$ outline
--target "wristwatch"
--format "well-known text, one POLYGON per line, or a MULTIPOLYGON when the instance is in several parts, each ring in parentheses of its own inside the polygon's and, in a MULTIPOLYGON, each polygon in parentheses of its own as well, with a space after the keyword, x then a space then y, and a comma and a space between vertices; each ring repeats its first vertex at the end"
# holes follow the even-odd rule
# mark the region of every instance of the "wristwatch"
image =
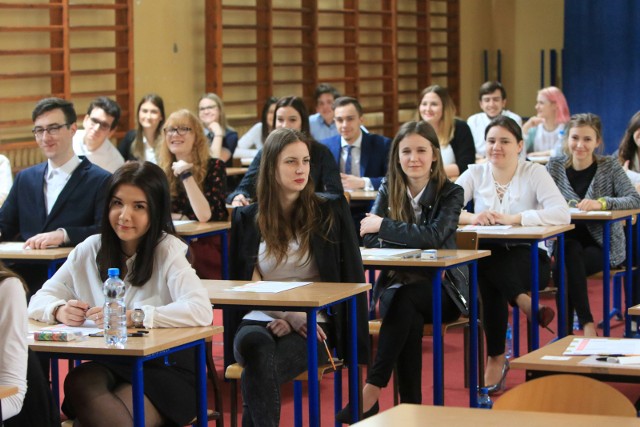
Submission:
POLYGON ((601 204, 601 210, 607 210, 607 203, 605 198, 603 197, 601 197, 596 200, 601 204))
POLYGON ((133 323, 133 327, 136 328, 144 328, 143 322, 145 317, 145 312, 141 309, 139 308, 134 310, 131 314, 131 319, 133 323))

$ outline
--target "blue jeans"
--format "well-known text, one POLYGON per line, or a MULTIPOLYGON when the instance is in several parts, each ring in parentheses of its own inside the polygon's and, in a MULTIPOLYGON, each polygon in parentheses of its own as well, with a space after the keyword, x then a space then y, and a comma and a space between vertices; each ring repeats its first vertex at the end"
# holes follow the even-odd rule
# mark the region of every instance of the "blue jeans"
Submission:
MULTIPOLYGON (((307 370, 307 340, 297 333, 293 332, 282 337, 276 337, 265 327, 267 322, 243 321, 240 326, 234 339, 234 354, 236 359, 244 368, 241 380, 243 405, 242 427, 261 426, 278 427, 280 418, 280 385, 293 379, 298 375, 307 370)), ((329 361, 323 344, 318 342, 318 359, 320 365, 329 361)), ((321 324, 324 331, 328 333, 328 328, 321 324)))

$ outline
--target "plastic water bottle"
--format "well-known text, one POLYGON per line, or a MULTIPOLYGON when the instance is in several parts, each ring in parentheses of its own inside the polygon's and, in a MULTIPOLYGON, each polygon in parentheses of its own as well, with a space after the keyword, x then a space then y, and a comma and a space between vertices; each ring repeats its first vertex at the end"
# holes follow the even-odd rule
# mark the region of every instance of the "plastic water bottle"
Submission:
POLYGON ((104 312, 104 335, 106 344, 116 346, 123 345, 127 340, 126 317, 126 307, 124 302, 125 286, 124 282, 119 277, 119 268, 108 268, 108 279, 104 282, 103 291, 105 297, 104 312))
POLYGON ((512 359, 513 355, 513 333, 510 321, 507 326, 506 336, 505 343, 505 357, 508 359, 512 359))
POLYGON ((492 407, 493 403, 488 393, 488 389, 486 387, 482 387, 484 388, 481 388, 478 396, 478 408, 489 409, 493 408, 492 407))
POLYGON ((574 310, 573 317, 573 325, 572 327, 574 331, 577 331, 581 329, 581 328, 578 317, 576 312, 574 310))

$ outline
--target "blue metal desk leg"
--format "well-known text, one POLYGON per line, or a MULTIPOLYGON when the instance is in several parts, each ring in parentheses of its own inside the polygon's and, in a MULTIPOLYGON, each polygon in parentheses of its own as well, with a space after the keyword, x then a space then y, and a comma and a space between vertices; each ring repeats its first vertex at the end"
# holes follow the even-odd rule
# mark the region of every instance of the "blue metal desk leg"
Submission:
POLYGON ((206 427, 208 423, 207 416, 207 397, 206 374, 205 347, 206 344, 204 338, 196 347, 196 371, 197 393, 197 414, 198 418, 197 425, 200 427, 206 427))
POLYGON ((531 339, 531 347, 529 350, 535 350, 539 348, 539 328, 538 323, 539 289, 539 279, 538 240, 534 240, 531 244, 531 277, 532 281, 531 286, 531 318, 530 325, 531 329, 530 333, 531 339))
POLYGON ((60 408, 59 375, 59 365, 58 363, 59 359, 54 357, 50 357, 51 376, 51 380, 54 403, 57 408, 60 408))
POLYGON ((433 295, 432 307, 433 317, 433 369, 434 405, 444 405, 443 351, 442 344, 442 309, 441 305, 442 297, 442 280, 443 268, 437 268, 434 275, 432 295, 433 295))
POLYGON ((349 398, 351 415, 351 419, 356 423, 359 419, 359 400, 358 367, 358 351, 357 316, 357 296, 353 296, 348 300, 349 330, 349 386, 349 398))
POLYGON ((136 427, 145 427, 144 400, 143 366, 143 362, 142 358, 135 358, 134 365, 132 376, 133 411, 134 425, 136 427))
POLYGON ((606 338, 610 336, 610 320, 608 315, 610 308, 610 229, 611 221, 604 221, 603 228, 603 312, 603 334, 606 338))
POLYGON ((312 309, 307 312, 307 339, 308 361, 308 385, 309 407, 309 425, 313 427, 319 427, 319 397, 318 382, 317 337, 317 314, 315 309, 312 309))
POLYGON ((220 235, 221 245, 222 278, 227 281, 229 278, 228 250, 228 234, 227 230, 223 230, 223 231, 220 235))
POLYGON ((478 325, 477 270, 477 261, 473 261, 470 265, 471 273, 470 300, 469 316, 470 324, 469 375, 470 408, 477 407, 477 392, 476 392, 478 384, 478 325))
POLYGON ((558 285, 558 336, 561 338, 566 336, 568 332, 567 329, 567 309, 566 298, 565 273, 564 244, 564 234, 559 234, 557 237, 558 248, 557 255, 557 260, 558 266, 557 271, 559 276, 557 281, 558 285))

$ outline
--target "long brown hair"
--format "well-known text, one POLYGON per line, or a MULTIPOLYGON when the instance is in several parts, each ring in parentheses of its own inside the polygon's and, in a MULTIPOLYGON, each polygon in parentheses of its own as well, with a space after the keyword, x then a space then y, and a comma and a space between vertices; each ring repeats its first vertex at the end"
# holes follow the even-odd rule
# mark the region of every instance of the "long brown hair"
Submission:
POLYGON ((409 135, 417 134, 426 139, 430 142, 433 152, 433 163, 431 169, 430 181, 435 184, 438 192, 442 189, 446 182, 447 178, 444 168, 439 145, 438 138, 434 129, 428 122, 422 121, 411 121, 402 125, 392 142, 390 151, 388 171, 389 215, 390 219, 411 223, 415 222, 413 210, 407 192, 408 180, 406 175, 402 169, 399 160, 399 146, 401 141, 409 135))
POLYGON ((619 146, 618 159, 621 164, 624 164, 628 159, 632 165, 634 160, 638 152, 638 147, 635 142, 634 138, 634 134, 640 127, 640 110, 633 115, 628 124, 627 128, 619 146))
POLYGON ((303 142, 310 151, 311 142, 308 136, 296 130, 286 128, 273 130, 267 138, 263 149, 257 187, 257 202, 258 206, 257 225, 263 239, 266 244, 266 254, 273 257, 278 265, 287 259, 290 241, 294 239, 298 241, 300 253, 308 255, 304 263, 309 262, 312 256, 311 239, 312 235, 320 230, 330 230, 333 220, 331 214, 322 221, 319 206, 323 201, 315 194, 314 184, 310 175, 306 185, 301 191, 289 218, 285 217, 280 201, 280 185, 276 180, 279 155, 287 145, 297 142, 303 142))
MULTIPOLYGON (((207 170, 209 157, 209 150, 208 143, 199 119, 187 109, 181 109, 171 114, 167 119, 163 128, 165 130, 171 127, 184 126, 191 128, 195 136, 194 144, 192 150, 192 162, 194 166, 191 171, 196 182, 201 191, 207 170)), ((172 164, 177 161, 175 155, 169 151, 166 134, 164 140, 160 148, 160 153, 158 161, 158 165, 163 169, 169 181, 170 191, 171 196, 174 197, 178 194, 179 183, 179 178, 174 175, 172 168, 172 164)))
POLYGON ((454 123, 456 112, 456 107, 446 88, 438 85, 433 85, 424 89, 421 93, 418 102, 417 120, 421 120, 419 112, 419 107, 424 97, 427 93, 435 93, 440 98, 442 105, 442 114, 441 123, 438 131, 436 131, 440 146, 446 147, 454 137, 455 128, 454 123))
POLYGON ((142 161, 146 160, 144 143, 143 139, 144 135, 144 130, 139 120, 140 109, 144 103, 149 102, 151 103, 159 109, 161 117, 157 127, 154 132, 154 141, 148 141, 149 146, 153 148, 157 155, 158 149, 161 144, 161 135, 166 116, 165 113, 163 100, 158 94, 151 93, 144 96, 140 101, 137 108, 137 114, 136 118, 137 126, 135 139, 131 147, 131 154, 137 159, 142 161))

